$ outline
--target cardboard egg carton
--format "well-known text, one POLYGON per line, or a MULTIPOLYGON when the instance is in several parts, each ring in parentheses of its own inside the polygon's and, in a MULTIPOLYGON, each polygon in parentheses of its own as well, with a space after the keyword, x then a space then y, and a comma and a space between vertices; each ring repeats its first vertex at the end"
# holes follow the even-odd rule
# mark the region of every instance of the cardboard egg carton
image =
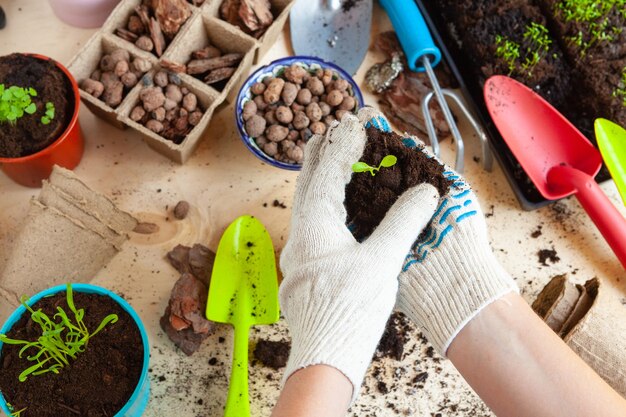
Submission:
POLYGON ((215 110, 226 101, 234 101, 241 85, 249 75, 252 65, 260 60, 276 41, 289 15, 289 11, 295 0, 270 0, 275 21, 258 40, 218 17, 222 0, 207 0, 200 8, 190 5, 191 15, 181 27, 176 35, 166 47, 160 57, 153 53, 142 50, 130 42, 116 35, 116 29, 125 28, 130 17, 143 0, 122 0, 109 17, 102 27, 85 45, 71 61, 68 67, 80 86, 98 67, 102 56, 120 48, 129 52, 132 60, 138 57, 148 60, 154 67, 145 75, 149 78, 164 66, 164 61, 185 65, 190 61, 192 52, 204 48, 210 43, 218 48, 224 53, 241 53, 243 57, 235 72, 225 85, 220 83, 217 87, 206 84, 201 80, 184 73, 179 74, 181 86, 196 94, 200 106, 204 113, 199 123, 191 130, 179 145, 155 133, 129 118, 130 112, 139 102, 139 96, 144 84, 141 79, 132 89, 125 94, 121 103, 114 108, 80 88, 80 95, 83 102, 94 114, 119 128, 131 128, 140 132, 145 142, 158 152, 179 163, 184 163, 192 154, 209 123, 215 110))

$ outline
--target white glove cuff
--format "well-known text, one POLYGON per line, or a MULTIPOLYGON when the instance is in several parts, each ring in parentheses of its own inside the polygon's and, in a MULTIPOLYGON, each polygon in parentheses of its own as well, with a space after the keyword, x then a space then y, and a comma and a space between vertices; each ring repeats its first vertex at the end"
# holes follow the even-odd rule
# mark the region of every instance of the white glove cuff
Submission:
POLYGON ((297 370, 310 366, 324 364, 335 368, 344 374, 353 385, 352 404, 358 396, 363 379, 370 364, 393 305, 386 307, 384 303, 369 304, 367 313, 351 306, 339 305, 334 300, 314 299, 306 286, 289 290, 289 298, 284 303, 301 303, 306 300, 307 307, 296 309, 287 307, 294 315, 288 316, 288 320, 292 341, 291 351, 283 378, 283 384, 297 370))
POLYGON ((453 242, 448 246, 440 248, 441 252, 438 256, 426 259, 423 266, 426 277, 412 277, 410 273, 405 284, 405 291, 400 292, 398 301, 400 309, 406 313, 415 323, 421 323, 428 339, 438 351, 445 356, 448 348, 452 341, 469 321, 473 319, 483 308, 504 295, 512 291, 519 292, 518 287, 510 276, 497 261, 488 245, 479 245, 461 248, 453 242), (437 282, 432 279, 426 279, 427 276, 443 278, 437 282))

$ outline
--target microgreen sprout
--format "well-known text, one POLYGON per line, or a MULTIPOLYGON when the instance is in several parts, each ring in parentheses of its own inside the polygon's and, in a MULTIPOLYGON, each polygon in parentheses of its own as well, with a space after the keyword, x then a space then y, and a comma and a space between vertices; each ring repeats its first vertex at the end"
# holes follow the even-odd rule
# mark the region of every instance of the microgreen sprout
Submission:
POLYGON ((8 410, 12 412, 11 413, 9 417, 21 417, 21 414, 27 409, 26 407, 16 411, 14 408, 14 406, 9 403, 7 403, 8 410))
POLYGON ((369 172, 373 176, 383 167, 390 167, 394 166, 397 162, 397 157, 393 155, 387 155, 382 159, 380 163, 377 167, 373 167, 364 162, 357 162, 352 165, 352 171, 356 173, 365 172, 369 172))
POLYGON ((496 57, 503 59, 506 63, 508 67, 509 71, 508 75, 510 75, 514 72, 515 68, 515 62, 519 59, 520 55, 520 45, 517 43, 508 39, 508 38, 497 34, 495 38, 496 42, 496 57))
POLYGON ((520 44, 507 38, 506 36, 496 35, 495 39, 496 43, 496 56, 504 61, 507 65, 509 71, 508 75, 510 75, 516 70, 518 61, 524 58, 520 66, 521 71, 531 77, 533 69, 548 52, 552 43, 552 40, 549 35, 548 29, 544 26, 535 22, 531 22, 525 29, 522 37, 528 46, 524 49, 520 44))
POLYGON ((105 317, 94 331, 90 332, 83 321, 85 313, 84 309, 77 309, 74 303, 72 287, 67 283, 66 298, 67 304, 73 316, 69 316, 61 307, 57 307, 57 313, 51 318, 39 309, 35 311, 27 303, 29 299, 24 295, 21 300, 21 304, 30 312, 30 320, 41 327, 41 334, 36 341, 29 341, 10 339, 4 334, 0 334, 0 342, 15 345, 24 345, 19 352, 20 358, 28 351, 27 360, 36 363, 23 371, 18 378, 20 382, 24 382, 30 375, 39 375, 49 372, 58 373, 65 365, 69 365, 69 359, 75 359, 78 353, 83 352, 89 340, 103 329, 107 324, 117 322, 118 318, 117 314, 111 314, 105 317))
POLYGON ((613 91, 612 96, 617 98, 621 98, 623 106, 626 107, 626 67, 624 67, 622 71, 621 78, 617 88, 613 91))
POLYGON ((52 119, 54 119, 55 115, 55 108, 53 103, 51 102, 47 102, 45 106, 46 109, 45 114, 41 119, 42 124, 46 125, 49 124, 52 119))
POLYGON ((579 23, 583 23, 587 25, 586 36, 581 31, 568 37, 568 41, 576 45, 580 48, 580 55, 584 56, 589 48, 596 43, 607 42, 614 42, 615 36, 621 34, 622 28, 620 27, 610 26, 609 17, 614 12, 620 15, 622 20, 626 18, 626 0, 606 0, 602 1, 592 0, 562 0, 554 4, 555 11, 563 17, 566 22, 573 21, 579 23))
POLYGON ((12 124, 14 123, 25 114, 33 114, 36 110, 36 105, 32 102, 31 97, 37 96, 36 90, 32 88, 23 88, 15 86, 5 87, 5 84, 0 84, 0 122, 8 122, 12 124))

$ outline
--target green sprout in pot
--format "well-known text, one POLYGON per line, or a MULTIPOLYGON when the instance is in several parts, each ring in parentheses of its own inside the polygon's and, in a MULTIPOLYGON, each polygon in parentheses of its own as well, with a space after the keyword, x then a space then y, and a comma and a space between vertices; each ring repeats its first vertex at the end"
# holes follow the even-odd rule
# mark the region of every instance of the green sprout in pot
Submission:
MULTIPOLYGON (((3 84, 0 84, 0 123, 7 122, 13 124, 22 117, 27 114, 33 115, 37 110, 36 105, 31 98, 37 96, 37 91, 31 87, 25 88, 14 86, 7 87, 3 84)), ((53 103, 47 102, 45 106, 45 114, 41 119, 41 124, 48 125, 55 115, 55 108, 53 103)))
POLYGON ((24 382, 29 375, 39 375, 49 372, 58 373, 65 365, 69 365, 69 359, 75 359, 78 354, 84 351, 89 340, 103 329, 107 324, 117 322, 118 318, 117 314, 111 314, 105 317, 94 331, 90 332, 83 320, 85 313, 84 309, 77 309, 74 303, 71 284, 67 284, 66 299, 71 315, 66 312, 61 307, 57 307, 57 313, 51 318, 39 309, 35 311, 27 303, 29 299, 24 295, 21 300, 21 304, 30 312, 30 320, 41 327, 41 334, 36 341, 30 341, 10 339, 4 334, 0 334, 0 341, 7 344, 18 345, 24 345, 19 352, 20 358, 27 353, 27 360, 35 363, 23 371, 18 378, 20 382, 24 382))
POLYGON ((7 406, 11 412, 10 416, 8 417, 21 417, 22 413, 27 409, 26 407, 19 410, 14 410, 14 407, 9 403, 7 403, 7 406))
POLYGON ((394 166, 397 162, 397 157, 393 155, 387 155, 382 159, 380 163, 377 167, 373 167, 364 162, 357 162, 352 165, 352 171, 356 173, 369 172, 373 176, 383 167, 388 168, 394 166))

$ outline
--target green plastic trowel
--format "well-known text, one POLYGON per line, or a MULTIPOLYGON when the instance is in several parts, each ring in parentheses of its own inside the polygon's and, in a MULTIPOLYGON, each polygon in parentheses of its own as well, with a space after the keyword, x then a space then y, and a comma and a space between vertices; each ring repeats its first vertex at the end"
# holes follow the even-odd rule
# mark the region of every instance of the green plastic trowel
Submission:
POLYGON ((626 130, 617 124, 605 119, 599 118, 594 123, 596 139, 604 161, 608 168, 620 194, 625 205, 626 203, 626 130))
POLYGON ((271 238, 262 223, 252 216, 241 216, 229 225, 220 240, 211 278, 206 313, 207 319, 212 321, 231 324, 234 328, 234 349, 229 391, 224 417, 250 417, 248 390, 248 340, 250 326, 276 323, 279 318, 278 284, 274 250, 271 238))

